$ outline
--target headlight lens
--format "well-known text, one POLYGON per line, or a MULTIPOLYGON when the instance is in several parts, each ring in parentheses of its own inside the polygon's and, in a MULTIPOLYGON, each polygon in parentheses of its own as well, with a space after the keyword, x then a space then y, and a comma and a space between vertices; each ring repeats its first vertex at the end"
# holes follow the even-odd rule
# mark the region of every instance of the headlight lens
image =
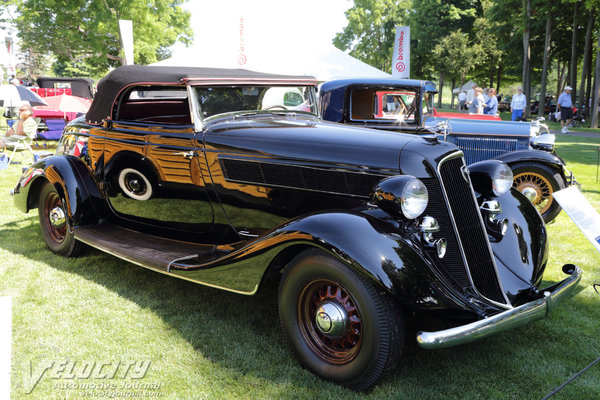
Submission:
POLYGON ((421 215, 426 209, 428 202, 428 191, 424 184, 418 178, 414 178, 407 182, 402 192, 401 201, 401 206, 402 212, 406 218, 413 219, 421 215))
POLYGON ((501 166, 495 170, 495 174, 492 178, 492 188, 495 195, 499 196, 509 191, 512 186, 513 182, 513 175, 512 171, 508 165, 503 162, 501 166))

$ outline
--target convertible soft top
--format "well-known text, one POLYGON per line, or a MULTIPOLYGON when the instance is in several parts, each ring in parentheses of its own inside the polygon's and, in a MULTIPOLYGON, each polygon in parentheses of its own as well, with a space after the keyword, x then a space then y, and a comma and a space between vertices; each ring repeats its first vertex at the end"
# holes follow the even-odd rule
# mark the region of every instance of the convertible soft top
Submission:
POLYGON ((298 76, 269 74, 240 69, 231 69, 159 66, 145 66, 134 65, 119 67, 108 74, 98 82, 97 94, 86 116, 86 121, 91 124, 100 124, 105 119, 111 116, 113 107, 119 94, 126 88, 133 85, 148 84, 180 85, 189 84, 200 84, 223 85, 232 84, 241 85, 245 84, 308 85, 317 85, 317 79, 311 76, 298 76))

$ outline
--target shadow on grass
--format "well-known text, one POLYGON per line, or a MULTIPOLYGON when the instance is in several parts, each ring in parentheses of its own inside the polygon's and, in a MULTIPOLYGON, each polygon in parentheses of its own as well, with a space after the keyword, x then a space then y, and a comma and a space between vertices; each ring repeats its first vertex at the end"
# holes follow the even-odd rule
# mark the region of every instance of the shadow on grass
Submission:
MULTIPOLYGON (((67 259, 52 254, 46 249, 34 217, 23 219, 33 222, 26 227, 18 227, 13 222, 0 225, 0 247, 33 260, 43 262, 55 269, 72 273, 103 286, 122 297, 152 311, 204 356, 223 367, 244 375, 254 376, 278 384, 290 384, 307 393, 312 393, 317 388, 340 394, 345 398, 363 396, 324 381, 301 369, 286 346, 284 336, 279 327, 277 304, 277 284, 270 282, 255 296, 243 296, 172 278, 131 264, 91 248, 81 258, 67 259), (11 237, 19 237, 23 240, 7 240, 11 237)), ((523 379, 524 372, 538 369, 546 356, 555 352, 562 339, 560 330, 547 330, 543 324, 537 323, 465 346, 437 351, 424 351, 416 345, 413 329, 408 333, 404 355, 397 369, 369 394, 389 398, 390 393, 407 398, 438 398, 441 392, 444 398, 463 398, 467 386, 472 393, 486 393, 495 398, 511 398, 513 394, 520 398, 541 397, 555 386, 544 374, 523 379)), ((580 306, 567 303, 567 310, 563 315, 580 306)), ((545 324, 562 324, 555 318, 545 324)))

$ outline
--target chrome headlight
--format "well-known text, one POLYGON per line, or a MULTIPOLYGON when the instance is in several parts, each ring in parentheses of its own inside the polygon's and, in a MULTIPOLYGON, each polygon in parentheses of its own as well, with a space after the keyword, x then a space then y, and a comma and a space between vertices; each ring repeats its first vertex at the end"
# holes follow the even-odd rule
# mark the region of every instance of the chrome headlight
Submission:
POLYGON ((509 191, 512 186, 513 182, 513 175, 512 171, 508 165, 500 161, 501 165, 496 170, 494 175, 492 177, 492 188, 495 195, 499 196, 509 191))
POLYGON ((428 203, 428 194, 427 189, 423 183, 418 179, 414 177, 401 175, 402 176, 395 176, 382 180, 376 187, 373 197, 374 202, 385 211, 393 215, 404 216, 405 218, 412 219, 416 218, 424 212, 428 203))
POLYGON ((512 186, 513 180, 513 173, 509 166, 503 162, 496 160, 487 160, 473 164, 469 166, 470 175, 474 190, 486 197, 500 196, 509 191, 512 186))

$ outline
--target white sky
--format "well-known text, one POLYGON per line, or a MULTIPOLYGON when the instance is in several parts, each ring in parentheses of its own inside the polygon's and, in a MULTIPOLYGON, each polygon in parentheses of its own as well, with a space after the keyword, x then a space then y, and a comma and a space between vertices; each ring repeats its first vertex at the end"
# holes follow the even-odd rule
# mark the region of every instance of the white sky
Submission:
POLYGON ((336 33, 341 32, 347 24, 344 12, 354 4, 351 0, 223 0, 190 0, 184 6, 192 12, 191 25, 194 30, 194 47, 203 46, 202 44, 219 42, 224 43, 239 42, 240 32, 240 19, 244 18, 244 27, 273 45, 302 43, 318 49, 330 46, 336 33))

